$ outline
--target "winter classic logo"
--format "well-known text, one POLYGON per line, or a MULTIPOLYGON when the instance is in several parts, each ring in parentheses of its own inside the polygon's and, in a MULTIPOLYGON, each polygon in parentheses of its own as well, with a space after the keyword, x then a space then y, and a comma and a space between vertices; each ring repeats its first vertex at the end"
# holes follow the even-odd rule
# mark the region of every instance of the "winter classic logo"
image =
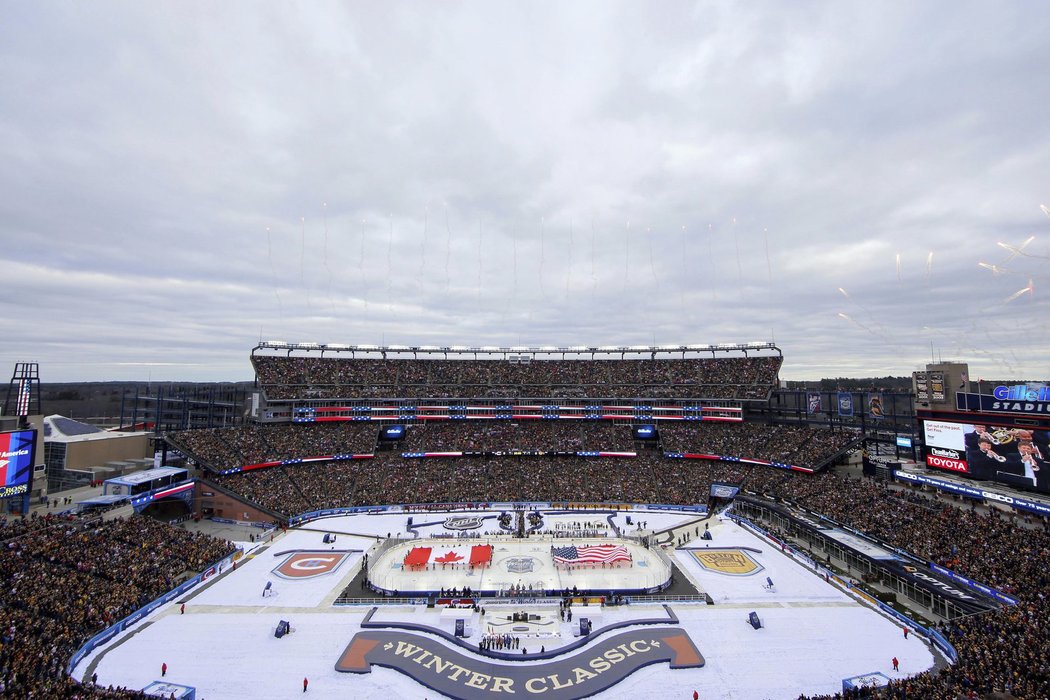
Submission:
POLYGON ((545 700, 571 700, 588 697, 612 687, 639 669, 651 664, 668 663, 671 669, 702 667, 706 662, 686 631, 680 628, 634 630, 610 636, 580 652, 537 664, 495 663, 488 659, 466 655, 435 638, 401 631, 369 630, 358 632, 336 662, 335 670, 349 673, 370 673, 372 664, 387 667, 409 676, 417 682, 448 697, 464 700, 516 697, 541 697, 545 700))
POLYGON ((506 559, 504 563, 506 570, 510 573, 532 573, 537 562, 535 558, 528 556, 514 557, 506 559))
POLYGON ((740 549, 705 549, 689 551, 695 560, 705 569, 719 573, 736 576, 748 576, 762 571, 763 567, 746 552, 740 549))
POLYGON ((304 551, 282 552, 274 555, 288 554, 281 564, 272 570, 274 574, 283 578, 293 580, 302 580, 328 574, 336 570, 348 556, 349 552, 329 551, 304 551))

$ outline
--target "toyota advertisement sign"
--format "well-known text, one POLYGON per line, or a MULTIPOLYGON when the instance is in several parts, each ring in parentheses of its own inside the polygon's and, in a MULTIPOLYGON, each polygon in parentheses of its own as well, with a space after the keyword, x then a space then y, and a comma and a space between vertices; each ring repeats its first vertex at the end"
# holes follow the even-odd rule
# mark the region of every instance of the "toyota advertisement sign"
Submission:
POLYGON ((923 424, 926 448, 925 453, 926 464, 930 467, 965 475, 976 479, 997 481, 1022 489, 1050 492, 1050 432, 1032 427, 1011 426, 926 420, 923 424))
POLYGON ((927 420, 924 424, 924 433, 926 449, 926 462, 928 466, 960 473, 970 473, 965 456, 966 445, 965 434, 973 432, 973 426, 969 424, 956 423, 927 420))

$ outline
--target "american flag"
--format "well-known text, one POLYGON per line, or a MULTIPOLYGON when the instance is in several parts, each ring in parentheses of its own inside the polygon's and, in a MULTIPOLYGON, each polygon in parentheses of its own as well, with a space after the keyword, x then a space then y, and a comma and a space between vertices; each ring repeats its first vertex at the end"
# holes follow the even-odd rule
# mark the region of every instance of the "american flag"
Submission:
POLYGON ((619 561, 632 561, 625 545, 606 545, 554 547, 552 552, 555 563, 567 564, 586 563, 613 563, 619 561))

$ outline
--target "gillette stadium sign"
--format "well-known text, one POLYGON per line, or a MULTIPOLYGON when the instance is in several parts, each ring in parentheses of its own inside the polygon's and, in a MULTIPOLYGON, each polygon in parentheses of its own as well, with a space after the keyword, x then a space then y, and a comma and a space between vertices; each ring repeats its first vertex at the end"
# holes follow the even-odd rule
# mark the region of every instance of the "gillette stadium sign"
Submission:
POLYGON ((1034 388, 1024 384, 1010 386, 1000 385, 993 390, 993 395, 997 400, 1028 401, 1050 401, 1050 388, 1044 384, 1034 388))
POLYGON ((1050 385, 1044 384, 995 385, 991 395, 962 392, 957 392, 957 406, 962 410, 976 410, 990 412, 1021 414, 1050 414, 1050 385))

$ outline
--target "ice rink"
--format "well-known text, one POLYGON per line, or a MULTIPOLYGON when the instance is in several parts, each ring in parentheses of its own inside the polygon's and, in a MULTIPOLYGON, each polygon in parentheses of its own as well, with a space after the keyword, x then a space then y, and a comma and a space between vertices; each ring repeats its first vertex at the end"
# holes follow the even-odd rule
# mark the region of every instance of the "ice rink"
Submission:
MULTIPOLYGON (((166 681, 196 687, 198 700, 301 698, 303 677, 309 678, 309 698, 447 698, 394 669, 374 665, 369 673, 341 673, 334 668, 373 606, 335 606, 331 604, 360 569, 363 553, 388 533, 408 538, 456 532, 431 524, 416 534, 407 531, 405 515, 349 515, 316 521, 262 543, 244 544, 249 553, 231 569, 186 594, 184 615, 178 601, 162 608, 85 658, 74 671, 78 679, 97 671, 99 683, 141 688, 160 677, 163 662, 168 666, 166 681), (279 639, 273 633, 280 620, 289 621, 294 632, 279 639), (322 543, 325 533, 336 533, 336 542, 322 543), (268 581, 273 595, 262 595, 268 581)), ((879 670, 893 679, 924 671, 935 663, 929 648, 913 634, 905 641, 900 627, 786 557, 775 546, 728 521, 710 519, 711 540, 692 539, 680 549, 665 548, 683 572, 711 595, 715 605, 672 603, 668 605, 707 663, 701 668, 668 669, 667 662, 644 666, 593 698, 691 697, 695 689, 703 699, 792 699, 801 694, 840 691, 842 678, 879 670), (750 611, 758 613, 764 626, 756 631, 746 620, 750 611), (900 659, 900 672, 892 671, 891 658, 900 659)), ((659 604, 583 608, 575 605, 576 618, 589 613, 596 632, 590 641, 579 637, 576 625, 561 619, 556 601, 528 609, 539 621, 519 634, 532 653, 542 644, 549 654, 577 644, 581 654, 607 637, 600 629, 614 625, 630 630, 635 619, 664 617, 665 609, 659 604)), ((455 617, 467 618, 467 643, 474 646, 518 607, 484 602, 488 607, 485 620, 478 613, 405 606, 379 606, 372 622, 419 625, 450 633, 455 617)), ((659 530, 697 520, 696 514, 631 513, 633 520, 649 520, 649 529, 659 530)), ((494 660, 460 648, 493 674, 508 665, 544 666, 544 659, 494 660)), ((442 522, 449 514, 415 515, 416 522, 442 522)), ((439 643, 448 644, 440 635, 428 635, 439 643)), ((627 527, 622 513, 617 524, 627 527)))
POLYGON ((614 568, 597 566, 557 567, 552 558, 551 548, 570 544, 584 546, 603 543, 601 538, 554 538, 535 536, 525 539, 508 538, 480 538, 474 543, 493 546, 492 561, 487 567, 474 569, 463 563, 469 559, 470 553, 471 540, 419 540, 417 544, 433 549, 432 559, 459 559, 459 563, 435 563, 418 570, 403 566, 402 559, 418 541, 398 545, 386 552, 370 566, 369 580, 384 590, 421 591, 469 587, 474 591, 495 592, 506 591, 514 587, 529 590, 599 589, 606 590, 638 590, 656 588, 670 579, 670 569, 655 553, 636 544, 615 538, 603 538, 607 541, 622 544, 632 557, 632 563, 614 568))

